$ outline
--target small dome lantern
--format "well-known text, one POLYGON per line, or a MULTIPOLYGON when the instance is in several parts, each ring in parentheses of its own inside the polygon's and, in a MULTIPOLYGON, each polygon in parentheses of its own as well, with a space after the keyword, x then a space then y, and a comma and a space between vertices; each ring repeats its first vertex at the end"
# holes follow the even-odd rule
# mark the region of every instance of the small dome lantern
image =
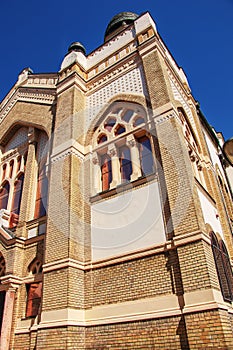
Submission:
POLYGON ((72 43, 71 43, 68 49, 68 53, 73 52, 71 51, 79 52, 84 53, 82 54, 86 55, 86 51, 84 46, 79 42, 74 42, 72 43))
POLYGON ((121 12, 113 17, 109 23, 105 32, 105 38, 104 36, 105 41, 109 40, 110 39, 122 29, 126 26, 132 24, 138 17, 138 15, 132 12, 121 12))

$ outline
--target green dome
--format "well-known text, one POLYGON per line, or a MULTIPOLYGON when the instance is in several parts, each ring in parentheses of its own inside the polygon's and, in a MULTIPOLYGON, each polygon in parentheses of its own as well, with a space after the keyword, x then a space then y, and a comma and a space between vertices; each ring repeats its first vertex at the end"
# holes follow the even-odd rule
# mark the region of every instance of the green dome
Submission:
POLYGON ((86 52, 85 47, 79 42, 74 42, 69 46, 68 51, 69 54, 71 51, 82 52, 85 56, 86 52))
POLYGON ((109 23, 106 30, 105 35, 105 41, 107 37, 118 29, 122 27, 124 25, 128 25, 134 22, 134 20, 138 18, 138 15, 134 13, 130 12, 121 12, 113 17, 109 23))

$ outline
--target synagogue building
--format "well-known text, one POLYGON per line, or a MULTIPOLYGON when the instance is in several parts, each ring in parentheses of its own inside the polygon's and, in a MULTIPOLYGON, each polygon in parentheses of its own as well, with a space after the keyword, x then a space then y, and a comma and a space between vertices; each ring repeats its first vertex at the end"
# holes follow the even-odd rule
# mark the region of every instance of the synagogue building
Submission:
POLYGON ((233 242, 232 165, 224 149, 224 137, 210 126, 192 92, 185 73, 175 60, 157 30, 156 24, 148 12, 139 15, 129 12, 123 12, 113 17, 106 29, 103 44, 88 55, 80 42, 71 43, 57 73, 35 73, 29 68, 24 69, 19 75, 16 83, 0 103, 0 330, 1 350, 20 350, 133 349, 233 349, 233 278, 232 274, 233 242))

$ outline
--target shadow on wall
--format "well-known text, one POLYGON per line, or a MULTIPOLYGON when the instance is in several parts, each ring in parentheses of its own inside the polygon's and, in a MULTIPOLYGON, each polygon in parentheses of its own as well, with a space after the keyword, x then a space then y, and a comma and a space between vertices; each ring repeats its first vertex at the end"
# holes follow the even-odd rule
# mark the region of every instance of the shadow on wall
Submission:
MULTIPOLYGON (((189 350, 190 348, 188 340, 188 336, 187 331, 185 316, 183 313, 184 305, 185 307, 184 295, 184 291, 183 287, 182 276, 180 266, 178 253, 176 248, 172 249, 166 253, 167 257, 167 263, 166 265, 168 272, 169 270, 172 287, 172 289, 173 293, 177 295, 178 300, 181 312, 181 315, 178 327, 177 328, 176 334, 179 335, 180 341, 180 348, 183 350, 189 350)), ((174 244, 173 241, 172 244, 174 244)))

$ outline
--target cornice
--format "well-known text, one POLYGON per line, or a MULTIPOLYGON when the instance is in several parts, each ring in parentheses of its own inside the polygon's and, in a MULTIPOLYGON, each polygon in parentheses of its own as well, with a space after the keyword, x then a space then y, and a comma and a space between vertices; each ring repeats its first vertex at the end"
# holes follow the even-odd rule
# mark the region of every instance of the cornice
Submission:
POLYGON ((49 88, 49 89, 44 88, 44 89, 32 87, 28 87, 24 88, 25 87, 18 87, 20 88, 16 89, 0 110, 0 123, 2 122, 17 102, 23 102, 36 103, 48 105, 52 105, 54 103, 56 96, 56 90, 54 89, 49 88))
POLYGON ((60 161, 66 158, 67 156, 72 155, 76 156, 78 159, 82 160, 84 159, 82 155, 77 150, 73 149, 69 149, 65 151, 64 151, 58 155, 57 155, 53 157, 51 157, 51 163, 53 163, 59 161, 60 161))
POLYGON ((48 273, 55 270, 58 270, 72 267, 83 271, 98 269, 117 264, 123 263, 134 260, 144 258, 155 255, 163 253, 167 253, 172 250, 182 246, 188 245, 198 241, 203 241, 210 245, 211 244, 209 235, 203 232, 199 231, 189 232, 189 233, 174 237, 174 240, 169 240, 164 243, 153 246, 149 248, 131 252, 113 257, 100 260, 84 262, 68 258, 64 259, 57 260, 43 265, 43 272, 48 273))
POLYGON ((129 57, 132 59, 122 62, 116 63, 107 70, 104 71, 100 73, 96 77, 89 79, 89 81, 87 84, 88 89, 87 96, 89 93, 91 94, 97 90, 101 87, 101 88, 106 85, 117 79, 128 72, 136 67, 137 67, 138 61, 136 57, 129 57))

